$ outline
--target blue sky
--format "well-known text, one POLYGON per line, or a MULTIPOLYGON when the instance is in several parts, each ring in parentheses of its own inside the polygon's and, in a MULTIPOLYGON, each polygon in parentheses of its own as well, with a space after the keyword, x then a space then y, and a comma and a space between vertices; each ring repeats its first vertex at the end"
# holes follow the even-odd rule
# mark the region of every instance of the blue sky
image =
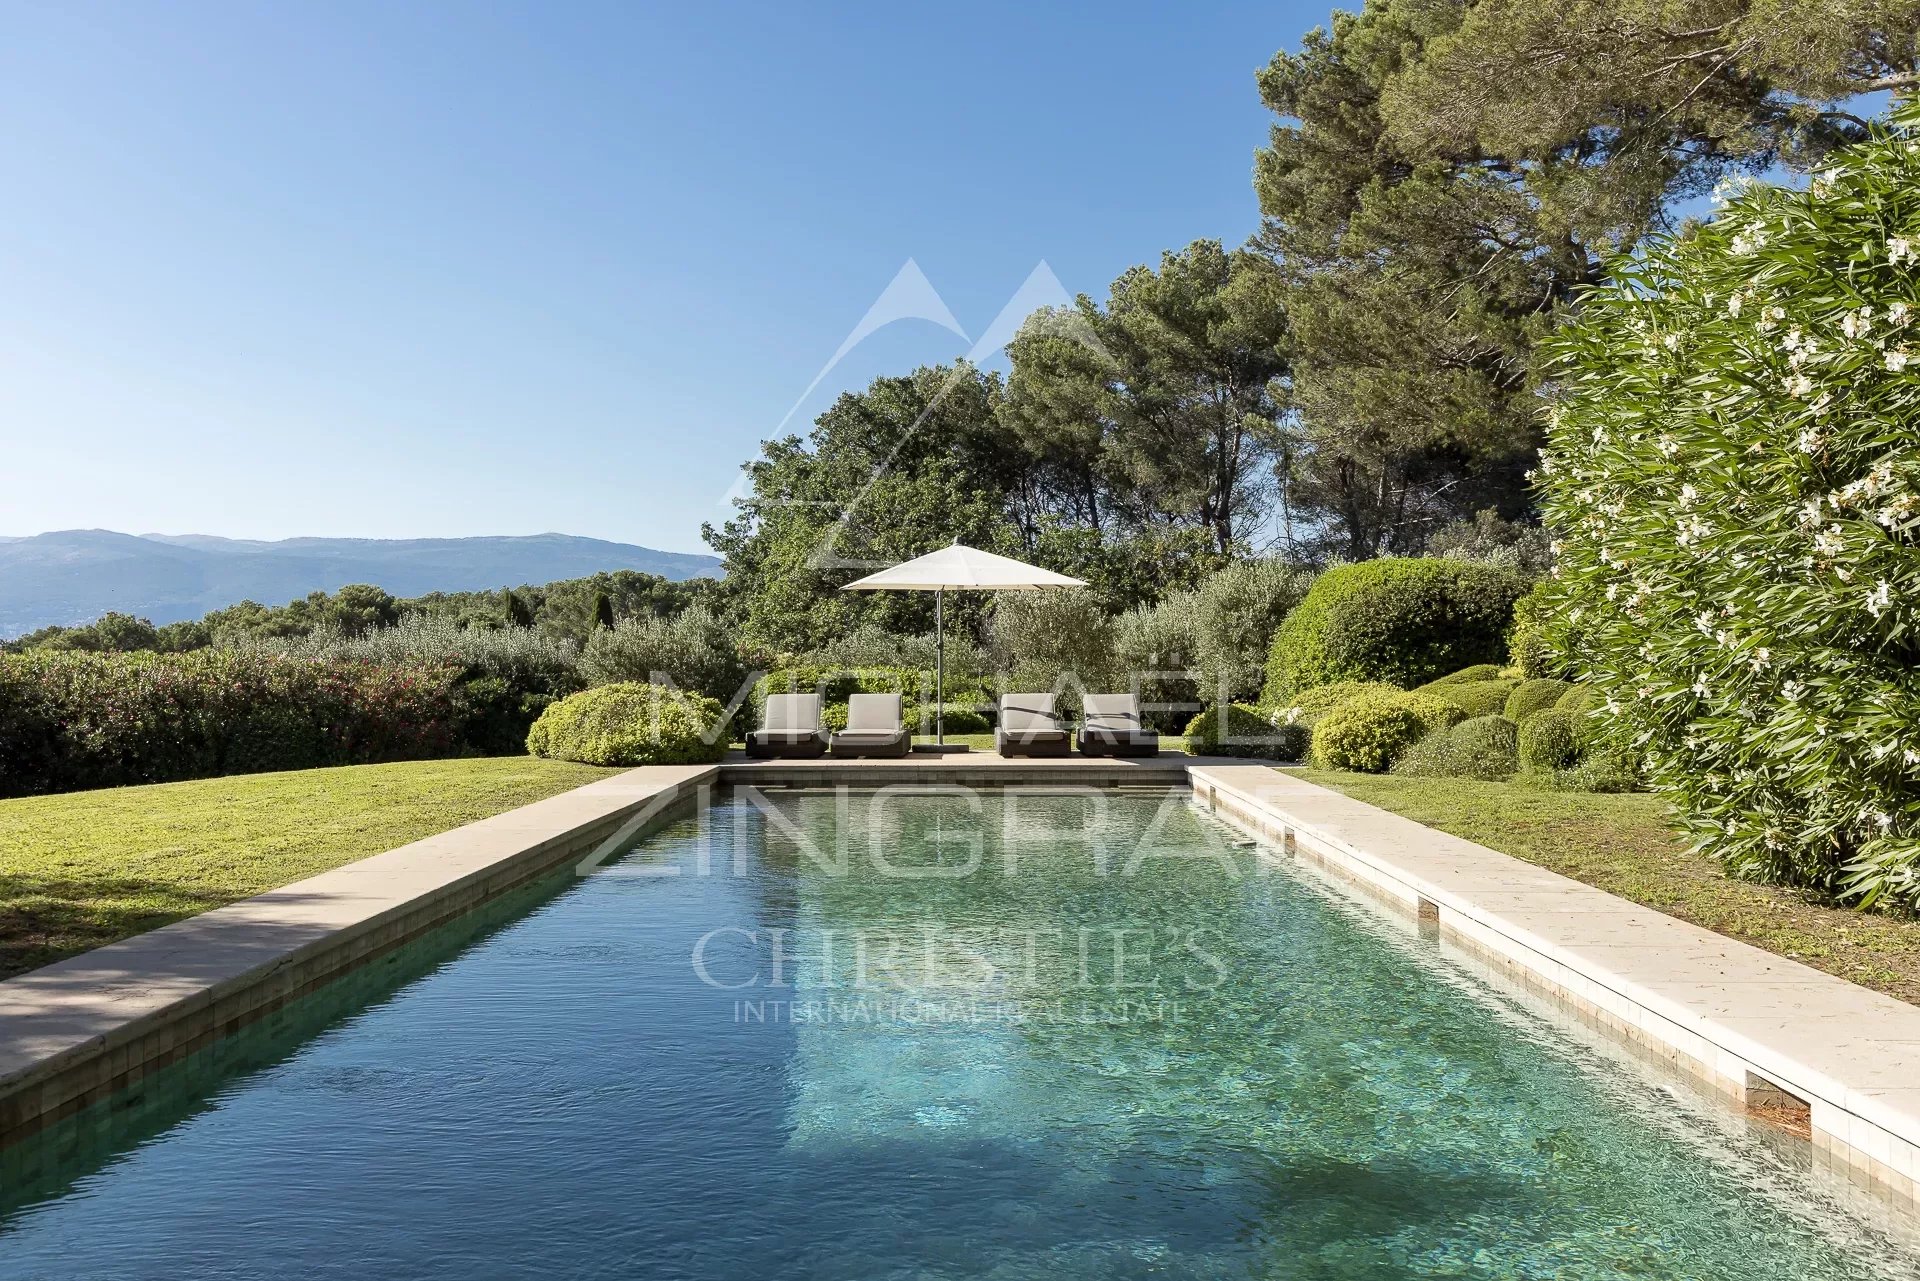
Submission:
MULTIPOLYGON (((969 336, 976 339, 1043 260, 1070 292, 1100 293, 1121 269, 1202 235, 1241 241, 1257 224, 1250 163, 1269 126, 1252 75, 1328 14, 1315 4, 1160 5, 424 4, 28 4, 0 3, 0 534, 84 526, 266 538, 307 534, 388 537, 563 531, 690 551, 750 456, 910 257, 969 336)), ((859 345, 801 406, 787 429, 800 430, 843 388, 963 352, 968 344, 928 321, 903 321, 859 345)))

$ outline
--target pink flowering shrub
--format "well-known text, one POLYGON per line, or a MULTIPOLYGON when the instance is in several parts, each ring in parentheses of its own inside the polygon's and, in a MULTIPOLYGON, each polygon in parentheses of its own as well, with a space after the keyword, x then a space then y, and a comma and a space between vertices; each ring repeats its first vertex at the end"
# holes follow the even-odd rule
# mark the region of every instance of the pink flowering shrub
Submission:
POLYGON ((31 651, 0 656, 0 795, 18 795, 272 770, 436 757, 458 753, 466 711, 458 688, 459 669, 443 664, 382 665, 213 650, 176 654, 31 651))
POLYGON ((1920 904, 1920 356, 1920 110, 1906 104, 1878 138, 1843 154, 1805 190, 1754 185, 1735 197, 1716 221, 1622 262, 1558 343, 1560 390, 1542 463, 1546 515, 1558 541, 1555 577, 1546 602, 1545 638, 1606 700, 1590 713, 1672 799, 1695 842, 1741 876, 1811 886, 1851 901, 1920 904))

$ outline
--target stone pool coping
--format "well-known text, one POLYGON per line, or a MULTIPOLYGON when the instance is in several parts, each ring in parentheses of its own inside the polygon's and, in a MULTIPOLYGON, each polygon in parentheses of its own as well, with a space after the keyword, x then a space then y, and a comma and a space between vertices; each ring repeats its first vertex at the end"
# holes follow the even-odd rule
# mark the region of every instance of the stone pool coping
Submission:
POLYGON ((1479 962, 1488 973, 1547 997, 1562 1010, 1756 1114, 1798 1125, 1811 1140, 1815 1160, 1912 1211, 1920 1203, 1920 1008, 1275 770, 1241 764, 1192 768, 1191 785, 1198 802, 1261 838, 1281 856, 1304 857, 1405 913, 1479 962))
POLYGON ((0 982, 0 1147, 32 1134, 482 903, 597 849, 624 848, 709 785, 1190 786, 1197 802, 1264 839, 1278 857, 1302 857, 1421 922, 1501 979, 1523 985, 1596 1029, 1745 1106, 1803 1122, 1818 1159, 1913 1210, 1920 1176, 1920 1009, 1262 765, 1168 753, 1146 760, 1013 758, 978 752, 890 761, 746 761, 635 769, 0 982))

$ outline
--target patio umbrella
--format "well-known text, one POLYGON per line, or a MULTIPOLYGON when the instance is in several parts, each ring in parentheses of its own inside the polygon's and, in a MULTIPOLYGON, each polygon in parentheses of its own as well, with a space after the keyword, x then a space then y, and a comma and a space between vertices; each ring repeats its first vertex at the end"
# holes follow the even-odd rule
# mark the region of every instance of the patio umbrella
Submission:
POLYGON ((936 742, 943 745, 944 661, 944 591, 948 589, 993 590, 1029 590, 1087 586, 1081 580, 955 542, 950 546, 875 573, 843 586, 841 590, 898 590, 933 591, 936 596, 936 742))

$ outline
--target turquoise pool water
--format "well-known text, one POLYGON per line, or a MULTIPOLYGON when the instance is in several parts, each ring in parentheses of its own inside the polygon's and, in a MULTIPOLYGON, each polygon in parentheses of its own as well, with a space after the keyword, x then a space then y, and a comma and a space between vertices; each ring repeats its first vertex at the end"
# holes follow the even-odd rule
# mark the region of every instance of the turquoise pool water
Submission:
POLYGON ((1235 1278, 1538 1277, 1853 1278, 1915 1275, 1914 1255, 1821 1196, 1784 1155, 1564 1036, 1452 969, 1432 947, 1275 865, 1175 797, 774 795, 736 799, 648 838, 631 857, 503 908, 519 915, 476 922, 224 1046, 219 1061, 168 1074, 110 1116, 55 1129, 0 1163, 0 1277, 166 1277, 1235 1278))

